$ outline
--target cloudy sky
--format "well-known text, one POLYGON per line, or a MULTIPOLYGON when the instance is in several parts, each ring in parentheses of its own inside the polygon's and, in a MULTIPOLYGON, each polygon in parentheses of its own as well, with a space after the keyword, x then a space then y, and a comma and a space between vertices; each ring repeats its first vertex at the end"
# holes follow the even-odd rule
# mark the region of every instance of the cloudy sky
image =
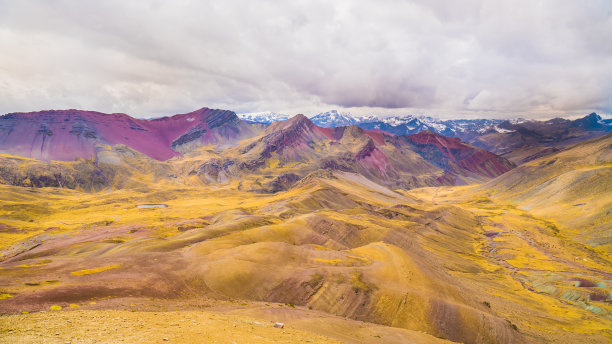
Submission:
POLYGON ((303 113, 309 115, 332 109, 345 110, 358 114, 428 114, 440 117, 540 117, 582 115, 591 112, 612 113, 612 0, 490 1, 409 1, 375 0, 235 1, 155 1, 95 0, 56 1, 0 0, 0 113, 71 108, 127 113, 141 118, 192 111, 205 106, 244 112, 272 111, 290 114, 303 113))

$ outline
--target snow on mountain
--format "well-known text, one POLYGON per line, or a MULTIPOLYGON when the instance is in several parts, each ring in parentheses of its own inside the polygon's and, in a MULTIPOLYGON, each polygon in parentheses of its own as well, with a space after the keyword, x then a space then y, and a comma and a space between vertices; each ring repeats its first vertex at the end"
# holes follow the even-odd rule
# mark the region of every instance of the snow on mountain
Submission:
POLYGON ((282 121, 286 120, 290 118, 288 115, 271 112, 261 112, 257 113, 248 113, 238 114, 237 116, 243 120, 248 122, 257 123, 268 124, 273 122, 282 121))
MULTIPOLYGON (((431 117, 421 117, 420 120, 423 124, 425 126, 429 127, 429 130, 445 135, 451 132, 453 132, 451 128, 443 121, 438 120, 431 117)), ((451 135, 446 135, 449 136, 451 135)))
MULTIPOLYGON (((496 131, 500 133, 512 132, 513 131, 498 125, 505 121, 496 119, 469 119, 443 120, 427 116, 404 115, 400 115, 385 117, 381 117, 374 115, 370 115, 358 117, 346 112, 338 112, 336 109, 331 111, 320 113, 310 118, 313 123, 322 127, 331 128, 344 126, 355 125, 365 129, 372 129, 383 130, 394 134, 403 135, 409 135, 418 133, 422 131, 427 130, 446 136, 457 136, 465 138, 466 136, 480 135, 490 131, 496 131)), ((285 115, 272 112, 263 112, 259 113, 254 113, 238 114, 240 118, 249 122, 262 123, 268 124, 274 122, 287 120, 290 116, 285 115)), ((510 120, 511 125, 525 122, 524 118, 510 120)))
POLYGON ((515 130, 510 130, 498 127, 499 126, 494 126, 493 129, 499 133, 508 133, 515 132, 515 130))
POLYGON ((419 126, 423 124, 423 122, 416 117, 411 115, 407 115, 409 116, 394 116, 385 118, 381 118, 380 121, 393 126, 408 125, 406 126, 414 127, 419 126))
POLYGON ((367 123, 379 121, 381 120, 381 118, 377 116, 373 115, 365 115, 367 116, 355 117, 358 122, 361 123, 367 123))
POLYGON ((348 113, 340 113, 336 110, 332 110, 327 112, 318 114, 310 118, 312 122, 319 126, 328 128, 345 126, 354 125, 358 123, 359 121, 348 113))
POLYGON ((461 119, 457 120, 447 120, 441 122, 453 133, 448 136, 463 136, 461 135, 469 132, 482 134, 492 129, 503 122, 502 120, 490 119, 461 119))
POLYGON ((514 118, 516 119, 511 119, 509 120, 511 124, 520 124, 526 122, 527 120, 523 118, 514 118))

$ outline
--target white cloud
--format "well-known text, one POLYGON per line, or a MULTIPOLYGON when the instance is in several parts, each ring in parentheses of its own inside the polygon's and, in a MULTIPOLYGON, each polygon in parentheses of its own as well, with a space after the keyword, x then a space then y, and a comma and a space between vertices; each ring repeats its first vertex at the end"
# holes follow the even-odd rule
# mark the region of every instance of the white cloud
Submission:
POLYGON ((238 112, 265 111, 314 113, 331 108, 344 108, 359 113, 427 113, 442 116, 474 115, 497 116, 512 115, 543 116, 612 111, 612 3, 608 1, 393 1, 165 1, 0 1, 0 113, 55 108, 79 108, 110 112, 123 112, 142 117, 190 111, 203 106, 232 109, 238 112))

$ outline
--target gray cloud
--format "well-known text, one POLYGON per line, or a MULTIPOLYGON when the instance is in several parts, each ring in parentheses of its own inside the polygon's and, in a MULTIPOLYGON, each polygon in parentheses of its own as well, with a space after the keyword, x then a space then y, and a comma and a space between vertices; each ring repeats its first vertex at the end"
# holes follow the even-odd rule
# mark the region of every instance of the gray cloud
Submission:
POLYGON ((358 113, 426 113, 444 117, 471 116, 540 116, 581 114, 591 111, 612 113, 612 3, 608 1, 399 1, 185 1, 16 1, 0 0, 0 113, 56 108, 79 108, 110 112, 123 112, 142 117, 185 112, 204 106, 231 109, 238 112, 269 110, 288 113, 312 113, 333 108, 343 108, 358 113))

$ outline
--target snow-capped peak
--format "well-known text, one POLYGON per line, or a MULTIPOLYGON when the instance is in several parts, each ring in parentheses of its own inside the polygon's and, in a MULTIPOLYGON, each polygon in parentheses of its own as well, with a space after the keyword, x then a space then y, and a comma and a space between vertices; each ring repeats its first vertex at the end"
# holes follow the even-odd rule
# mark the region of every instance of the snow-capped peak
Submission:
POLYGON ((509 122, 512 124, 520 124, 526 122, 527 120, 523 118, 512 118, 514 119, 509 119, 509 122))
POLYGON ((260 112, 256 113, 249 113, 237 114, 238 117, 246 121, 250 122, 268 124, 273 122, 282 121, 289 119, 288 115, 271 112, 260 112))
MULTIPOLYGON (((318 126, 330 128, 343 126, 356 125, 366 129, 378 129, 387 131, 396 134, 415 134, 424 130, 429 130, 447 136, 457 136, 466 135, 473 133, 483 134, 491 130, 497 131, 499 133, 505 133, 512 132, 511 129, 500 126, 504 120, 494 119, 456 119, 444 120, 427 116, 405 115, 398 115, 385 117, 373 115, 369 115, 357 117, 345 112, 340 112, 336 110, 319 113, 309 119, 318 126)), ((271 112, 260 112, 258 113, 250 113, 238 114, 239 117, 246 121, 266 124, 278 121, 283 121, 289 119, 288 115, 271 112)), ((527 120, 519 118, 508 120, 513 124, 521 123, 527 120)))
POLYGON ((312 122, 319 126, 326 127, 335 127, 353 125, 358 123, 357 119, 348 113, 343 113, 336 110, 332 110, 327 112, 318 114, 310 118, 312 122))

